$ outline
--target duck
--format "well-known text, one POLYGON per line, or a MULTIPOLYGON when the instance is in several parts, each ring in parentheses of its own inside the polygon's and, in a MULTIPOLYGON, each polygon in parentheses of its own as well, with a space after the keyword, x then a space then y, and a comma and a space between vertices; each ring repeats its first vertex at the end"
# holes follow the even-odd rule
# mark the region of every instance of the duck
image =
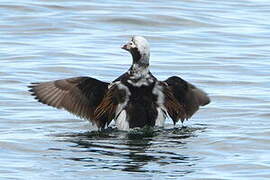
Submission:
POLYGON ((110 83, 86 76, 69 78, 52 81, 32 83, 28 86, 31 93, 39 102, 60 109, 64 109, 82 118, 90 121, 100 129, 105 129, 114 121, 117 128, 124 131, 136 128, 141 128, 146 126, 153 127, 163 127, 166 118, 168 117, 173 121, 174 125, 180 120, 182 123, 190 118, 200 107, 210 103, 210 97, 202 90, 178 76, 169 77, 163 81, 158 80, 149 70, 150 48, 148 41, 143 36, 132 36, 132 38, 120 48, 129 52, 132 57, 132 64, 128 71, 123 74, 110 83))

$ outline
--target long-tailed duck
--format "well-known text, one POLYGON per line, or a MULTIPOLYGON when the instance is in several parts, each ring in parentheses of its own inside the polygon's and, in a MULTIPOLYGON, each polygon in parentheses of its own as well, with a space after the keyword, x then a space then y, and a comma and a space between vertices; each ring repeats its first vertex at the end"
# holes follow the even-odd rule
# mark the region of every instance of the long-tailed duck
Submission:
POLYGON ((140 36, 134 36, 128 43, 122 46, 123 49, 131 53, 133 60, 132 64, 128 71, 119 77, 111 83, 104 82, 90 77, 77 77, 41 83, 33 83, 29 86, 32 93, 39 102, 61 109, 62 108, 76 115, 86 119, 95 124, 100 130, 106 127, 114 120, 119 130, 126 130, 132 128, 148 126, 163 126, 166 117, 169 115, 175 124, 180 118, 181 122, 191 117, 200 107, 208 104, 210 100, 206 93, 177 76, 173 76, 164 81, 160 81, 155 78, 149 70, 149 66, 150 50, 149 45, 146 39, 140 36))

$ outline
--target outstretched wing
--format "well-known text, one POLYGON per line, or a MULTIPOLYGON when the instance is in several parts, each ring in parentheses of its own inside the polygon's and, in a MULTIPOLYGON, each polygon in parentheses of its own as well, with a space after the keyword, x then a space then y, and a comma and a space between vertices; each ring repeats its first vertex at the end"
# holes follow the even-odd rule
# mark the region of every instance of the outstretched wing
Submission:
MULTIPOLYGON (((206 105, 210 103, 210 99, 206 93, 200 89, 191 84, 177 76, 173 76, 169 78, 163 82, 166 82, 170 90, 175 98, 178 102, 184 109, 186 115, 185 119, 189 118, 198 110, 200 106, 202 106, 206 105)), ((183 118, 181 118, 181 119, 183 123, 183 118)))
POLYGON ((87 119, 101 127, 100 123, 96 121, 94 114, 95 110, 102 100, 104 96, 107 92, 109 83, 103 82, 93 78, 87 77, 77 77, 73 78, 59 80, 41 83, 33 83, 29 86, 30 90, 29 90, 35 98, 40 102, 60 109, 63 108, 72 113, 83 118, 87 119))

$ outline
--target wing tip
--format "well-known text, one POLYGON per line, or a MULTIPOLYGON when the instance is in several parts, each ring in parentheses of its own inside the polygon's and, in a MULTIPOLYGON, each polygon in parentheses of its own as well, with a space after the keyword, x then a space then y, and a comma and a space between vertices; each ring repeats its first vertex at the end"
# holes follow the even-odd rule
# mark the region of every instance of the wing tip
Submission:
POLYGON ((211 100, 209 96, 207 95, 206 94, 203 100, 200 104, 200 106, 205 106, 211 103, 211 100))
POLYGON ((27 86, 28 89, 29 87, 28 91, 33 92, 35 87, 39 85, 41 83, 37 82, 32 82, 28 85, 27 86))
POLYGON ((208 96, 208 98, 204 104, 202 105, 204 106, 210 104, 211 102, 210 98, 208 96))

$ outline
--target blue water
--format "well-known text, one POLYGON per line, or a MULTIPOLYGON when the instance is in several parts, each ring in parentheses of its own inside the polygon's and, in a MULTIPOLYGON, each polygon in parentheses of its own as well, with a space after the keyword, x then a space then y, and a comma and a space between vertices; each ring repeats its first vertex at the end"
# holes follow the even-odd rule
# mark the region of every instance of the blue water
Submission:
POLYGON ((153 179, 270 179, 270 97, 269 93, 270 83, 270 20, 270 2, 265 0, 229 0, 224 2, 211 0, 153 1, 121 1, 113 0, 104 2, 80 0, 76 1, 52 0, 25 0, 9 2, 1 0, 0 5, 0 95, 0 179, 153 179), (168 118, 164 129, 156 129, 152 131, 131 133, 121 132, 111 128, 102 133, 97 133, 91 124, 64 111, 54 109, 36 102, 27 91, 27 86, 30 82, 45 81, 85 75, 109 82, 127 70, 131 63, 131 56, 119 47, 133 35, 144 35, 151 45, 151 72, 161 80, 173 75, 178 75, 208 92, 212 100, 211 104, 201 109, 189 121, 174 127, 172 121, 168 118))

